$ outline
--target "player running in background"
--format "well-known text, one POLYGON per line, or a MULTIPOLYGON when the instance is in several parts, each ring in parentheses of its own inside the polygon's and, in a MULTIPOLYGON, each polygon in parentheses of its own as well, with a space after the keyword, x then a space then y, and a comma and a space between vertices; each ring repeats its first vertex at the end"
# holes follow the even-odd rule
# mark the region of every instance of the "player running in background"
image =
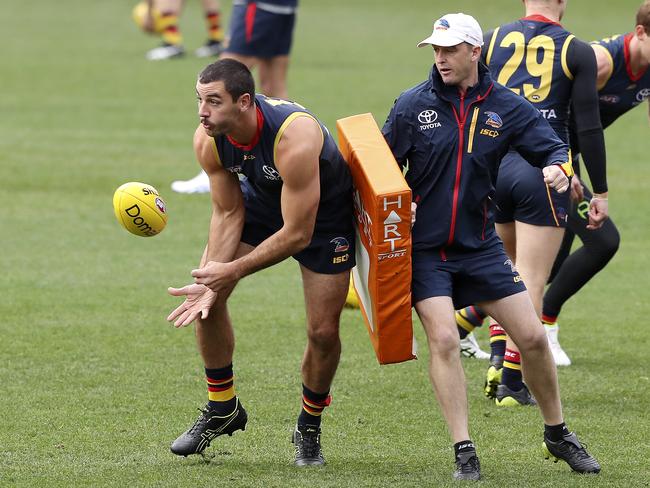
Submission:
MULTIPOLYGON (((568 228, 551 276, 551 284, 544 297, 542 320, 549 325, 557 324, 557 319, 563 305, 609 262, 618 249, 620 238, 614 223, 609 220, 598 230, 588 230, 585 209, 591 197, 591 191, 576 177, 571 187, 576 198, 571 205, 568 217, 568 228), (569 255, 575 235, 579 237, 584 245, 569 255)), ((598 64, 598 83, 600 102, 600 115, 603 128, 607 127, 626 112, 650 99, 650 18, 650 0, 645 0, 636 13, 636 24, 633 31, 623 35, 613 36, 592 44, 598 64)), ((581 147, 573 137, 574 166, 578 172, 581 147)), ((567 364, 571 360, 565 355, 567 364)))
MULTIPOLYGON (((485 41, 488 48, 483 59, 498 81, 529 101, 546 119, 565 143, 569 142, 570 107, 575 114, 577 138, 586 149, 585 160, 597 194, 587 205, 590 228, 598 228, 607 217, 607 192, 605 146, 599 115, 596 82, 597 69, 595 57, 589 45, 577 39, 559 24, 566 7, 565 0, 524 0, 526 17, 501 26, 486 35, 485 41)), ((544 289, 563 238, 569 206, 569 192, 560 195, 546 187, 540 169, 521 164, 522 156, 512 149, 500 164, 496 188, 496 227, 508 255, 512 258, 528 289, 536 311, 541 320, 544 289)), ((523 381, 519 351, 497 322, 492 321, 490 328, 491 362, 487 372, 485 394, 502 406, 536 404, 523 381)), ((480 309, 459 311, 461 319, 482 318, 480 309)), ((557 332, 547 330, 556 365, 562 364, 553 352, 557 332)))
MULTIPOLYGON (((234 0, 230 23, 228 44, 221 57, 235 59, 247 65, 251 70, 257 68, 259 92, 271 97, 287 99, 287 78, 298 0, 267 0, 260 2, 249 0, 234 0)), ((202 171, 192 179, 174 181, 171 186, 173 191, 181 193, 204 193, 209 191, 209 183, 206 173, 202 171)))
POLYGON ((201 124, 195 132, 194 147, 198 160, 209 176, 213 209, 208 242, 199 268, 192 272, 196 282, 180 289, 169 288, 172 295, 185 297, 185 301, 167 317, 178 327, 187 325, 196 319, 197 344, 205 365, 209 400, 195 424, 172 443, 171 451, 178 455, 201 453, 215 437, 246 428, 247 415, 234 391, 233 372, 234 333, 226 300, 240 279, 292 256, 300 263, 306 307, 308 341, 302 364, 302 407, 293 435, 297 466, 324 464, 320 441, 321 414, 330 401, 330 388, 340 357, 339 321, 348 288, 349 271, 354 265, 354 235, 352 209, 352 182, 349 169, 328 130, 313 116, 298 104, 255 94, 253 77, 245 65, 233 59, 223 59, 206 67, 201 73, 196 86, 201 124), (248 197, 243 199, 238 174, 247 176, 248 197))
POLYGON ((433 45, 435 61, 428 79, 400 95, 387 118, 383 133, 398 163, 407 169, 405 176, 417 205, 416 219, 412 231, 412 301, 426 333, 430 354, 429 374, 454 445, 456 464, 455 479, 476 480, 480 479, 480 466, 475 447, 469 436, 467 396, 464 374, 459 354, 459 337, 454 316, 454 308, 476 303, 498 320, 522 351, 527 380, 539 403, 544 422, 544 445, 555 456, 564 460, 577 472, 598 472, 601 468, 564 424, 555 368, 544 329, 523 283, 495 231, 491 204, 499 165, 511 146, 528 158, 517 160, 517 164, 529 166, 528 160, 542 168, 543 180, 561 193, 569 188, 568 145, 562 142, 537 109, 506 88, 494 82, 488 69, 479 62, 483 43, 481 28, 473 17, 462 14, 448 14, 435 21, 431 35, 417 46, 433 45))
MULTIPOLYGON (((179 18, 184 5, 184 0, 146 0, 134 6, 133 17, 136 24, 146 32, 159 35, 162 39, 162 45, 147 52, 145 57, 150 60, 162 60, 180 57, 185 54, 182 35, 179 26, 179 18)), ((223 49, 224 34, 221 25, 221 12, 219 0, 201 0, 205 18, 208 40, 194 52, 197 57, 203 57, 218 56, 223 49)))

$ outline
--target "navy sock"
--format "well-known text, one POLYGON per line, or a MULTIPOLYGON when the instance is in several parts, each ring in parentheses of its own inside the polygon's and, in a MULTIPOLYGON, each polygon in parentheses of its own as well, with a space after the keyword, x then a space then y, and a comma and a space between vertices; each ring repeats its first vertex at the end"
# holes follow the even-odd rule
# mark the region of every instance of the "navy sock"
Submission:
POLYGON ((544 429, 545 437, 554 442, 558 442, 562 439, 564 435, 568 435, 570 433, 564 422, 558 425, 550 426, 545 424, 544 429))

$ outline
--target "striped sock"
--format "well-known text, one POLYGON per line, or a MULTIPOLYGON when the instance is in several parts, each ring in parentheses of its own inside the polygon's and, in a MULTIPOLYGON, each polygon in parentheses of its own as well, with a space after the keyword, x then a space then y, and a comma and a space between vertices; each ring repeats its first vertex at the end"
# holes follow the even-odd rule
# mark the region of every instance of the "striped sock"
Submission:
POLYGON ((543 314, 541 319, 543 324, 552 327, 557 325, 557 316, 551 316, 543 314))
POLYGON ((506 385, 511 391, 520 391, 523 387, 520 353, 506 348, 504 359, 501 384, 506 385))
POLYGON ((498 362, 502 362, 505 354, 506 348, 506 339, 507 337, 504 329, 497 323, 490 324, 490 342, 491 352, 490 361, 491 363, 498 362))
POLYGON ((328 391, 324 393, 316 393, 308 389, 303 383, 302 405, 302 409, 298 418, 298 425, 302 426, 309 425, 318 427, 321 423, 321 415, 325 407, 331 404, 331 397, 328 391))
POLYGON ((486 316, 481 309, 475 306, 470 306, 455 312, 455 317, 461 340, 463 339, 477 327, 481 326, 486 316))
POLYGON ((234 384, 233 366, 231 364, 223 368, 215 369, 205 368, 206 377, 208 389, 208 405, 210 409, 215 410, 221 415, 225 415, 231 413, 234 409, 236 405, 236 398, 234 384))
POLYGON ((178 45, 182 44, 182 37, 178 25, 178 14, 175 12, 166 12, 161 14, 161 20, 160 20, 162 31, 161 36, 164 43, 171 45, 178 45))
POLYGON ((220 11, 210 11, 205 13, 206 26, 208 31, 208 39, 212 41, 221 42, 224 40, 224 33, 221 27, 220 16, 220 11))

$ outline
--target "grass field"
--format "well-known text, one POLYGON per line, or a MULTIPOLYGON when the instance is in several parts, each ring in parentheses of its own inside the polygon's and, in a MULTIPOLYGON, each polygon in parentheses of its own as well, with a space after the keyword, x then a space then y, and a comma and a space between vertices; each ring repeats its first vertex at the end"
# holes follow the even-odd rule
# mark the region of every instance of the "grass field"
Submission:
MULTIPOLYGON (((157 63, 145 62, 143 54, 157 42, 140 34, 129 19, 133 0, 44 2, 8 0, 0 20, 4 35, 0 89, 0 486, 240 486, 415 487, 450 485, 453 453, 426 374, 428 351, 421 350, 418 362, 378 367, 358 311, 345 311, 342 322, 343 356, 324 424, 323 444, 328 463, 323 469, 295 470, 289 436, 299 408, 301 352, 306 341, 298 266, 291 260, 243 280, 231 301, 238 342, 235 358, 236 388, 251 416, 247 432, 213 442, 211 461, 176 458, 168 451, 169 443, 192 422, 205 399, 205 386, 191 328, 175 331, 164 319, 177 302, 166 294, 166 286, 186 284, 205 243, 210 208, 207 197, 173 194, 168 183, 197 173, 190 142, 196 123, 194 81, 206 61, 193 58, 157 63), (117 226, 111 206, 112 191, 131 179, 153 183, 167 200, 170 218, 167 230, 153 240, 133 237, 117 226)), ((574 476, 565 464, 544 463, 540 456, 542 422, 536 409, 498 411, 480 393, 486 362, 466 360, 473 437, 480 451, 486 486, 647 486, 650 423, 647 321, 649 280, 648 125, 644 107, 633 111, 607 131, 611 192, 610 211, 622 235, 621 249, 610 265, 563 309, 562 342, 575 364, 559 372, 567 421, 600 460, 604 471, 597 477, 574 476)), ((452 10, 473 13, 486 29, 522 15, 519 1, 301 1, 289 82, 290 96, 309 107, 333 129, 337 118, 370 111, 381 124, 397 94, 426 77, 432 61, 430 50, 417 50, 414 45, 429 34, 433 18, 452 10)), ((639 1, 571 0, 563 25, 588 40, 630 30, 639 1)), ((205 40, 197 2, 189 2, 181 24, 190 52, 205 40)), ((416 334, 425 350, 424 336, 416 322, 416 334)))

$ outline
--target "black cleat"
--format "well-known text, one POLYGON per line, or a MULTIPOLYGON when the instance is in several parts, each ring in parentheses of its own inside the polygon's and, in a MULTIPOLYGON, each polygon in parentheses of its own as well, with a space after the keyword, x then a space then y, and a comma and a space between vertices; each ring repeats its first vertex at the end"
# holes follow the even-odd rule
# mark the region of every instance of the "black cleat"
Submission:
POLYGON ((224 416, 220 416, 213 410, 209 409, 207 405, 203 410, 199 409, 202 413, 196 421, 193 426, 180 436, 172 443, 171 448, 172 453, 183 456, 187 456, 193 454, 201 454, 210 444, 213 439, 219 436, 226 434, 230 436, 237 430, 245 430, 247 419, 247 414, 237 398, 236 406, 231 414, 224 416))
POLYGON ((456 457, 456 470, 453 474, 454 480, 475 481, 480 480, 480 463, 475 450, 461 452, 456 457))
POLYGON ((575 433, 570 433, 563 436, 562 441, 554 442, 544 436, 543 451, 545 459, 552 459, 557 463, 560 459, 568 463, 571 469, 579 473, 591 473, 595 474, 600 472, 601 468, 597 460, 588 453, 585 448, 578 439, 575 433))
POLYGON ((515 391, 512 390, 505 385, 501 384, 497 386, 495 402, 497 406, 511 407, 522 406, 536 406, 537 402, 530 392, 525 384, 524 384, 522 389, 515 391))
POLYGON ((321 431, 319 427, 311 425, 297 425, 293 433, 292 442, 295 447, 295 464, 298 466, 324 465, 325 461, 321 450, 320 437, 321 431))

